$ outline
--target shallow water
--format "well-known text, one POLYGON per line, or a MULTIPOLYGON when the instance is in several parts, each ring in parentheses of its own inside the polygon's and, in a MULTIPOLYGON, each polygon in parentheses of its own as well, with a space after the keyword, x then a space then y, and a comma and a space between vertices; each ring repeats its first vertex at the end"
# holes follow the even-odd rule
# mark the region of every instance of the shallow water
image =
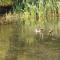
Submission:
POLYGON ((60 60, 60 43, 59 45, 60 42, 58 41, 43 41, 39 43, 32 41, 34 42, 27 42, 27 40, 30 41, 35 39, 35 38, 32 34, 31 32, 30 35, 32 36, 27 36, 30 34, 26 31, 27 32, 22 31, 24 30, 23 27, 21 27, 16 25, 12 25, 8 24, 10 25, 0 25, 0 60, 60 60))

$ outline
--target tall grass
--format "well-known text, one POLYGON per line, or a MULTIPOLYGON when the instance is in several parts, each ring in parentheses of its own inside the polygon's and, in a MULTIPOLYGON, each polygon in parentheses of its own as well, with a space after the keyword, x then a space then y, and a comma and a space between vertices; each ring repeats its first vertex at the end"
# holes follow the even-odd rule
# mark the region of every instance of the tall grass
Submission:
POLYGON ((60 20, 59 22, 60 17, 60 13, 59 8, 60 5, 55 2, 54 3, 51 1, 46 1, 45 6, 42 4, 44 4, 43 1, 39 0, 41 1, 38 0, 36 4, 33 4, 35 3, 31 1, 31 3, 27 2, 29 1, 23 2, 20 4, 22 4, 21 6, 18 4, 17 3, 14 9, 13 8, 14 13, 12 14, 7 14, 6 17, 6 21, 9 21, 7 22, 12 21, 13 21, 13 22, 18 20, 21 21, 22 25, 23 25, 31 30, 32 30, 37 26, 41 26, 39 27, 45 28, 43 29, 47 31, 48 29, 48 31, 52 29, 54 34, 59 36, 60 32, 59 33, 60 29, 59 27, 60 25, 60 20), (24 5, 24 9, 22 9, 23 5, 23 4, 22 3, 24 3, 25 7, 24 5), (10 18, 11 18, 11 19, 10 20, 10 18))
POLYGON ((29 27, 34 27, 34 26, 37 26, 38 25, 46 29, 53 29, 58 34, 58 31, 57 30, 59 30, 58 24, 59 24, 59 17, 60 17, 60 15, 59 15, 59 7, 58 6, 59 4, 55 4, 56 2, 52 3, 52 1, 48 1, 48 2, 46 2, 45 7, 43 6, 43 2, 38 0, 37 6, 36 4, 34 4, 34 2, 31 2, 31 4, 29 2, 25 2, 25 7, 24 7, 24 10, 19 8, 19 6, 17 6, 16 11, 18 12, 18 14, 23 15, 21 16, 22 20, 24 20, 25 21, 25 25, 29 26, 29 27), (17 10, 17 9, 19 9, 17 10), (19 12, 18 11, 19 11, 19 12), (58 12, 58 13, 57 12, 58 12), (22 14, 21 14, 22 13, 22 14), (58 15, 58 16, 57 15, 58 15), (58 28, 57 27, 58 27, 58 28))
POLYGON ((0 6, 4 6, 7 5, 5 6, 10 5, 13 3, 12 0, 0 0, 0 6))

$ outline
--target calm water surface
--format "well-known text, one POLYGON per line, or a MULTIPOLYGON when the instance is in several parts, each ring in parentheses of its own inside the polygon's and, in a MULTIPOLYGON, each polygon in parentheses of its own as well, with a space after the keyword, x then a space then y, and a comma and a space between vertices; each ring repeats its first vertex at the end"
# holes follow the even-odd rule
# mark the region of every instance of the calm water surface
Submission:
MULTIPOLYGON (((21 28, 23 27, 19 27, 16 25, 0 25, 0 60, 60 60, 60 42, 58 41, 44 41, 40 43, 33 43, 35 42, 28 44, 30 43, 24 40, 28 39, 30 42, 30 40, 34 40, 34 38, 32 38, 33 36, 28 37, 30 36, 26 36, 29 35, 29 33, 26 31, 25 33, 21 31, 23 31, 21 28), (24 34, 28 34, 26 35, 24 34)), ((32 35, 32 33, 30 33, 30 35, 32 35)))

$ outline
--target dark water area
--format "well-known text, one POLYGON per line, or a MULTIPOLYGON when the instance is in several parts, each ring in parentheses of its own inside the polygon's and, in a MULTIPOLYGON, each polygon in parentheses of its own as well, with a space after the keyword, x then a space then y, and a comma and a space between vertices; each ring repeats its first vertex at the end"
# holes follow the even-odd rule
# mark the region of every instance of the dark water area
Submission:
POLYGON ((60 60, 60 44, 59 40, 57 41, 51 41, 49 40, 47 41, 35 42, 35 38, 37 37, 32 36, 35 34, 30 33, 29 34, 27 30, 26 32, 27 28, 26 30, 23 26, 22 28, 21 25, 12 24, 14 25, 8 24, 10 25, 0 25, 0 60, 60 60), (25 31, 23 30, 25 29, 25 31))

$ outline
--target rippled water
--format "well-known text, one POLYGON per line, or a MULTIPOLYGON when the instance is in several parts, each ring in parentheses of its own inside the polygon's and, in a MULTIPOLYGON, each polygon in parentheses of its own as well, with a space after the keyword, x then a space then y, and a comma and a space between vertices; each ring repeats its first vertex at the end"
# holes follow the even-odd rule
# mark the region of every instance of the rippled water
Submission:
POLYGON ((57 41, 43 41, 39 43, 35 42, 34 41, 35 38, 32 34, 31 32, 29 36, 28 30, 27 32, 26 30, 25 33, 23 27, 18 26, 20 27, 16 26, 18 25, 0 25, 0 60, 60 60, 60 44, 59 40, 57 41))

